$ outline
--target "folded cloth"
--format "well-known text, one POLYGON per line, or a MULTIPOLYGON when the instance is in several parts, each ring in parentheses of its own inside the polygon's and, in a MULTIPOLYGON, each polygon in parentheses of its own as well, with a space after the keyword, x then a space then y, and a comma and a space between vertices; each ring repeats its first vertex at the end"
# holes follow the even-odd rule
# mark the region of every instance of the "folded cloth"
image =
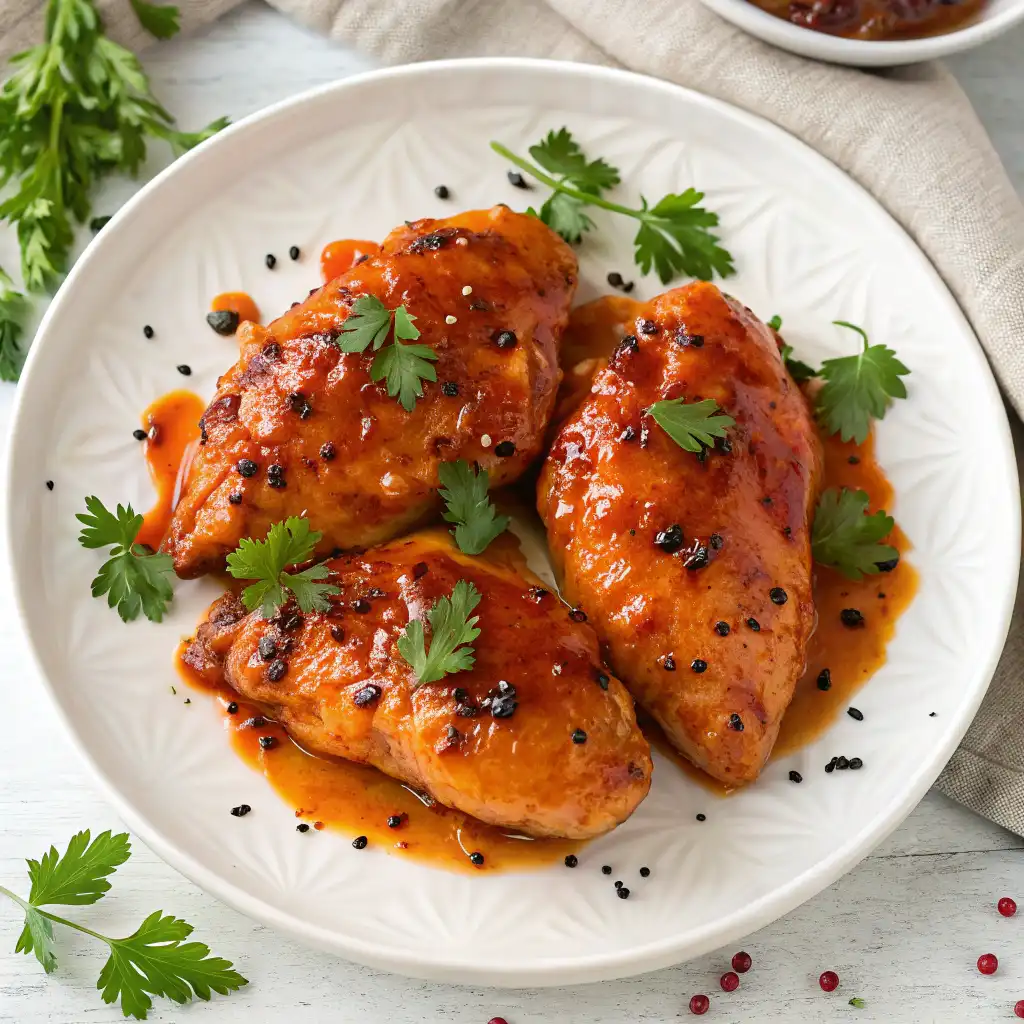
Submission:
MULTIPOLYGON (((617 65, 676 82, 761 115, 810 144, 861 183, 902 223, 935 265, 971 321, 1005 393, 1019 414, 1024 408, 1024 209, 970 104, 951 75, 938 63, 872 73, 813 62, 770 47, 720 20, 695 0, 270 0, 275 7, 315 29, 391 63, 457 56, 524 55, 617 65)), ((1024 612, 1018 603, 1007 646, 982 709, 938 784, 943 791, 1002 825, 1024 836, 1024 629, 1024 612)), ((5 0, 0 15, 0 57, 38 38, 43 0, 5 0)), ((127 0, 96 0, 112 35, 135 49, 147 43, 127 0)), ((186 30, 218 15, 241 0, 177 0, 186 30)))

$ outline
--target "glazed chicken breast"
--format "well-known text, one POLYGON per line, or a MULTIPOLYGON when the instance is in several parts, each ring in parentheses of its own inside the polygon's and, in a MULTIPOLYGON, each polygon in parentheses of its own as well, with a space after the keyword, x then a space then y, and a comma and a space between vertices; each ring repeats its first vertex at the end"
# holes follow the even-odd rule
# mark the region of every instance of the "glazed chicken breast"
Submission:
POLYGON ((612 667, 680 751, 716 779, 737 785, 755 779, 766 762, 805 662, 805 648, 814 624, 810 527, 823 458, 813 420, 803 395, 786 372, 775 334, 744 307, 709 284, 699 282, 666 293, 645 305, 632 304, 625 335, 581 402, 559 428, 539 481, 538 506, 568 601, 581 604, 604 644, 612 667), (710 399, 737 422, 716 445, 697 454, 683 449, 647 412, 653 402, 710 399))
POLYGON ((462 458, 489 470, 493 487, 515 480, 540 453, 560 378, 557 351, 577 283, 577 262, 569 246, 537 219, 500 206, 441 220, 422 220, 392 231, 377 254, 316 291, 267 327, 246 321, 239 329, 240 356, 223 378, 201 422, 202 435, 164 543, 179 576, 190 578, 222 568, 225 556, 245 537, 263 537, 272 524, 291 515, 305 514, 323 535, 318 554, 381 543, 417 525, 438 511, 438 463, 462 458), (343 354, 335 343, 356 299, 375 295, 389 310, 404 304, 421 333, 415 344, 430 346, 436 354, 436 382, 423 381, 423 395, 410 413, 369 375, 375 352, 343 354))
POLYGON ((637 727, 631 696, 602 664, 594 630, 572 618, 558 597, 505 564, 462 554, 443 530, 429 530, 369 551, 328 561, 332 582, 341 588, 328 613, 301 614, 287 606, 270 620, 246 611, 230 593, 217 603, 184 654, 187 663, 212 683, 223 679, 240 694, 265 709, 305 749, 369 764, 446 804, 486 822, 534 835, 588 838, 608 831, 629 816, 648 792, 651 774, 650 748, 637 727), (462 580, 473 583, 481 595, 474 667, 422 685, 396 647, 398 638, 412 618, 425 619, 429 607, 462 580))

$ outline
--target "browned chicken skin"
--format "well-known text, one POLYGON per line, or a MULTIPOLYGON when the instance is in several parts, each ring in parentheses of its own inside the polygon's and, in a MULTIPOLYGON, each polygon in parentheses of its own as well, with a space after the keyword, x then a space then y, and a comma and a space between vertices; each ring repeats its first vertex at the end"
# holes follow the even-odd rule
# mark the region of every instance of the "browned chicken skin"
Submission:
POLYGON ((287 608, 270 621, 245 612, 231 594, 217 603, 184 657, 191 666, 213 681, 220 673, 237 692, 265 707, 305 749, 373 765, 438 800, 487 822, 538 836, 591 837, 608 831, 629 816, 649 790, 651 771, 649 748, 636 723, 631 697, 601 665, 596 638, 590 627, 573 621, 558 598, 492 558, 474 558, 461 554, 444 531, 431 529, 359 555, 344 556, 327 563, 341 592, 330 613, 301 615, 287 608), (449 595, 459 579, 472 582, 481 594, 475 667, 415 689, 416 677, 396 649, 396 640, 411 618, 423 618, 436 598, 449 595), (513 687, 514 713, 493 705, 501 680, 513 687))
POLYGON ((438 510, 438 463, 462 458, 489 470, 492 487, 515 480, 540 453, 560 377, 556 352, 576 287, 577 262, 569 246, 537 219, 502 207, 465 213, 443 221, 422 220, 390 233, 379 254, 333 280, 267 327, 245 322, 238 331, 241 352, 237 364, 220 379, 217 392, 203 418, 203 441, 193 461, 164 546, 180 576, 190 578, 221 568, 225 557, 245 537, 263 537, 273 522, 304 513, 323 536, 318 555, 379 543, 406 531, 438 510), (424 396, 410 413, 368 376, 374 353, 344 354, 333 344, 354 300, 363 295, 375 295, 390 309, 404 303, 422 334, 418 341, 435 349, 437 382, 424 382, 424 396), (251 477, 240 474, 239 460, 249 460, 257 466, 251 477))
POLYGON ((636 341, 625 340, 595 377, 590 393, 560 427, 539 481, 538 505, 568 601, 581 603, 604 643, 617 673, 687 758, 719 780, 737 784, 756 778, 770 753, 805 660, 805 646, 814 626, 809 530, 821 467, 820 445, 807 404, 783 366, 774 334, 746 309, 709 284, 696 283, 666 293, 635 310, 636 320, 624 326, 636 341), (708 450, 702 459, 678 446, 644 411, 657 400, 712 398, 738 422, 727 432, 732 451, 708 450), (670 538, 656 539, 676 523, 682 528, 682 546, 675 550, 670 538))

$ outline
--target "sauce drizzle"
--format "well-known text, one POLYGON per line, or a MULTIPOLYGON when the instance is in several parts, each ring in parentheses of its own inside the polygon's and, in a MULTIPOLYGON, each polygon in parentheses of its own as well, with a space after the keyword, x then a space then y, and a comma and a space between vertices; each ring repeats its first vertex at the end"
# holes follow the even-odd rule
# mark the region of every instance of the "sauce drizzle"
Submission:
POLYGON ((373 241, 354 239, 342 239, 331 242, 325 246, 321 253, 320 262, 322 280, 326 283, 346 272, 364 257, 376 255, 380 250, 379 244, 373 241))
POLYGON ((246 292, 228 292, 217 295, 211 302, 211 312, 228 311, 237 313, 241 321, 251 321, 259 324, 261 317, 260 312, 254 300, 246 292))

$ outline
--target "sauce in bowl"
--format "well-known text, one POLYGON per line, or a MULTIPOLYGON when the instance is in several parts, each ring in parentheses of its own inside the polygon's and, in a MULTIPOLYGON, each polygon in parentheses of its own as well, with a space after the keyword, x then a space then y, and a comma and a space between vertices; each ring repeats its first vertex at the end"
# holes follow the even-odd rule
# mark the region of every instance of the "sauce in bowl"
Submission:
POLYGON ((986 0, 749 0, 768 13, 804 28, 852 39, 871 41, 911 39, 948 33, 961 28, 978 14, 986 0))

